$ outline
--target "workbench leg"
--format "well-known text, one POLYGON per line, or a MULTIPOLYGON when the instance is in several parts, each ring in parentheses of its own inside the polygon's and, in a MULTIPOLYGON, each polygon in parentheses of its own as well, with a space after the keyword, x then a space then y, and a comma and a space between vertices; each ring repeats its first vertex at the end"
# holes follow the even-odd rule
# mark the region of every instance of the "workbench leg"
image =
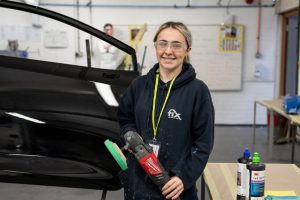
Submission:
POLYGON ((205 183, 204 176, 202 173, 201 178, 201 200, 205 200, 205 183))
POLYGON ((254 108, 253 123, 253 136, 252 149, 253 153, 255 151, 254 148, 255 148, 256 134, 256 114, 257 104, 255 100, 254 104, 254 108))
POLYGON ((297 130, 297 126, 290 125, 292 126, 291 129, 291 137, 292 143, 291 158, 291 163, 294 164, 295 147, 296 134, 297 130))
POLYGON ((269 159, 272 159, 273 148, 274 136, 274 111, 271 109, 269 110, 270 114, 270 124, 268 136, 268 151, 269 159))

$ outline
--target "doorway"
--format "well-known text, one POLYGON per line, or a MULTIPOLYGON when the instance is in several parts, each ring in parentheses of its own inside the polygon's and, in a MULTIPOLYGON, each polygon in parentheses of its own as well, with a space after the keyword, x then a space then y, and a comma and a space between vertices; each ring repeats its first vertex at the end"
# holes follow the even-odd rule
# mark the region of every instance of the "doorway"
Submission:
POLYGON ((294 10, 287 13, 283 14, 282 35, 282 51, 281 58, 280 81, 280 90, 279 95, 284 96, 288 94, 291 95, 297 95, 297 86, 298 82, 297 78, 298 68, 297 63, 298 59, 297 50, 297 40, 298 32, 297 34, 298 28, 298 10, 294 10))

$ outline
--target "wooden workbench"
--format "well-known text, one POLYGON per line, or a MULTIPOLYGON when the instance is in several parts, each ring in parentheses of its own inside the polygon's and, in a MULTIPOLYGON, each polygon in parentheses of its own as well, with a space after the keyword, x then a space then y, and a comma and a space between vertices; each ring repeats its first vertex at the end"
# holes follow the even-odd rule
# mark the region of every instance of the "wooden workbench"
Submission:
POLYGON ((295 143, 296 127, 300 125, 300 116, 298 115, 293 115, 285 113, 284 109, 283 108, 283 103, 282 99, 276 99, 274 100, 255 100, 254 105, 254 109, 253 130, 253 152, 254 150, 254 146, 256 139, 256 114, 257 104, 266 107, 270 114, 270 124, 268 136, 269 139, 268 144, 268 152, 269 158, 272 158, 274 137, 274 113, 278 113, 279 114, 288 120, 289 124, 292 127, 288 130, 292 133, 289 133, 292 139, 291 161, 291 163, 294 163, 294 158, 295 150, 294 152, 295 147, 295 143))
MULTIPOLYGON (((236 199, 237 191, 237 163, 208 163, 206 167, 202 176, 205 185, 209 192, 211 199, 215 200, 219 199, 234 200, 236 199)), ((296 165, 292 164, 266 164, 265 179, 265 191, 294 191, 298 197, 300 195, 300 169, 296 165)), ((202 194, 202 198, 206 195, 202 194)), ((205 192, 205 190, 202 191, 205 192)))

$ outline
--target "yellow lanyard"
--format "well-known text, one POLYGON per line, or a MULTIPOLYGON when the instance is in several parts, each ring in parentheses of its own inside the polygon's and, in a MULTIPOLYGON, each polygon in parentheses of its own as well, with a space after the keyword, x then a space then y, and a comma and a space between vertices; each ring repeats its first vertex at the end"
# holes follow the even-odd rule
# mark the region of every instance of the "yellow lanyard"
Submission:
POLYGON ((176 78, 176 76, 173 78, 170 84, 166 97, 164 101, 164 103, 159 115, 158 120, 156 126, 155 123, 155 111, 156 103, 157 93, 159 77, 159 70, 157 70, 156 73, 156 78, 155 83, 154 94, 152 108, 152 123, 154 135, 154 141, 156 138, 158 126, 160 122, 161 117, 164 109, 169 97, 172 86, 176 78))

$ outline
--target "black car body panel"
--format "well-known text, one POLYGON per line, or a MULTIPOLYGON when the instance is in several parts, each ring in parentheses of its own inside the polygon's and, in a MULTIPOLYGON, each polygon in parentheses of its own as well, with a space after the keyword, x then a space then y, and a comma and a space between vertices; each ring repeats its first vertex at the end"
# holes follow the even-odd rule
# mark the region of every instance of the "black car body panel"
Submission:
POLYGON ((115 97, 118 101, 131 80, 138 76, 135 50, 123 43, 87 25, 57 13, 40 8, 14 2, 0 1, 0 6, 44 15, 74 26, 106 41, 132 55, 134 71, 108 70, 34 60, 0 56, 0 181, 5 182, 86 188, 109 190, 116 190, 122 187, 118 177, 120 168, 108 152, 103 143, 107 138, 117 143, 119 128, 116 115, 117 107, 108 105, 97 90, 93 81, 109 84, 115 97), (15 113, 40 120, 40 122, 35 122, 17 117, 15 113))

